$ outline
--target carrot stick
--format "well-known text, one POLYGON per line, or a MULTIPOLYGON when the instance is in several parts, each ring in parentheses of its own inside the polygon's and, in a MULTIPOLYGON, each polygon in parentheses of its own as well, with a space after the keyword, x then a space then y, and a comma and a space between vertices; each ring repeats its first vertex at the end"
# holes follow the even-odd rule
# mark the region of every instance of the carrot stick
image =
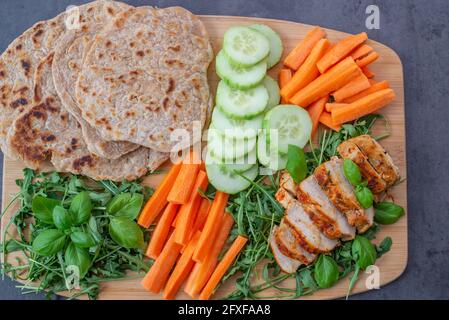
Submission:
POLYGON ((202 291, 199 297, 200 300, 208 300, 213 293, 216 287, 220 281, 232 264, 245 245, 248 239, 244 237, 239 235, 235 240, 231 246, 217 266, 211 277, 202 291))
POLYGON ((352 56, 354 60, 357 60, 362 58, 370 53, 375 50, 370 46, 365 44, 362 44, 355 48, 350 55, 352 56))
POLYGON ((372 52, 365 57, 356 61, 357 65, 362 68, 370 64, 379 58, 379 54, 376 52, 372 52))
POLYGON ((364 90, 368 89, 371 85, 367 77, 362 73, 360 75, 352 80, 347 84, 341 88, 336 91, 332 94, 334 98, 337 103, 341 102, 345 99, 354 95, 364 90))
POLYGON ((169 276, 170 272, 175 264, 181 250, 182 246, 176 243, 172 234, 164 248, 142 281, 142 286, 147 290, 153 293, 159 293, 164 286, 169 276))
POLYGON ((167 204, 167 197, 179 174, 182 164, 180 163, 172 166, 170 170, 149 200, 144 207, 138 219, 138 224, 143 227, 148 228, 151 224, 157 217, 162 210, 167 204))
MULTIPOLYGON (((180 204, 186 204, 189 199, 199 170, 200 164, 198 163, 192 163, 192 161, 183 162, 178 176, 171 190, 166 199, 170 202, 180 204)), ((191 152, 190 156, 193 157, 192 152, 191 152)))
POLYGON ((317 62, 317 66, 320 72, 323 73, 331 67, 343 59, 355 48, 364 42, 368 38, 366 32, 361 33, 356 35, 352 35, 344 39, 339 42, 327 53, 317 62))
POLYGON ((380 90, 387 89, 389 88, 389 82, 387 81, 382 81, 380 82, 371 82, 371 87, 351 97, 345 99, 343 103, 351 103, 356 101, 372 93, 376 92, 380 90))
POLYGON ((311 52, 304 62, 298 69, 295 73, 291 81, 289 81, 287 85, 282 87, 281 92, 281 97, 288 101, 295 93, 317 78, 320 74, 316 64, 321 58, 325 53, 330 45, 330 42, 326 39, 320 39, 313 48, 311 52))
POLYGON ((193 259, 197 262, 201 262, 205 259, 211 248, 215 237, 220 227, 219 222, 222 216, 228 201, 229 195, 225 193, 217 191, 209 214, 204 227, 198 244, 194 254, 193 259))
POLYGON ((169 279, 168 280, 164 290, 164 299, 173 299, 181 286, 187 278, 194 265, 194 261, 192 260, 192 256, 200 236, 200 232, 198 230, 194 235, 188 244, 178 261, 169 279))
POLYGON ((352 57, 347 57, 336 65, 317 78, 295 94, 290 100, 291 103, 301 106, 307 106, 313 102, 339 89, 356 77, 361 74, 361 69, 357 66, 352 57))
POLYGON ((325 108, 325 109, 327 112, 331 112, 333 109, 343 107, 347 105, 346 103, 326 103, 325 108))
POLYGON ((377 91, 354 102, 345 107, 333 110, 331 114, 333 124, 341 124, 350 121, 355 120, 363 116, 374 112, 384 107, 389 103, 395 98, 395 92, 391 89, 382 89, 384 90, 377 91))
POLYGON ((214 242, 210 254, 208 254, 204 262, 196 264, 194 269, 186 284, 185 290, 184 291, 192 297, 194 297, 201 292, 201 291, 206 284, 214 270, 218 262, 218 258, 225 244, 234 223, 234 219, 229 213, 225 213, 222 217, 220 225, 220 229, 214 242))
POLYGON ((341 125, 333 125, 331 114, 327 112, 323 112, 320 117, 319 120, 320 123, 333 130, 337 132, 339 132, 341 128, 341 125))
POLYGON ((178 213, 173 220, 171 226, 174 228, 176 228, 177 224, 180 219, 180 215, 178 213))
POLYGON ((326 96, 318 100, 308 107, 307 110, 309 114, 312 121, 313 126, 312 127, 312 132, 311 136, 313 140, 313 138, 315 134, 318 127, 319 119, 324 109, 325 105, 328 100, 329 96, 326 96))
POLYGON ((199 208, 197 216, 194 223, 193 230, 195 231, 200 230, 200 232, 203 228, 208 216, 212 203, 209 199, 203 198, 201 202, 200 208, 199 208))
MULTIPOLYGON (((290 81, 292 78, 292 73, 291 69, 286 68, 282 68, 279 72, 278 79, 279 77, 279 85, 280 89, 284 88, 290 81)), ((287 102, 282 96, 281 99, 281 103, 287 103, 287 102)))
POLYGON ((177 213, 179 205, 175 204, 169 203, 165 209, 158 223, 157 224, 155 229, 152 234, 151 239, 146 252, 146 256, 153 259, 157 258, 161 252, 166 242, 170 229, 172 223, 177 213))
POLYGON ((206 191, 208 185, 208 181, 207 174, 203 171, 199 171, 194 186, 192 193, 188 202, 181 206, 179 214, 179 220, 176 225, 175 234, 175 241, 180 244, 186 245, 189 240, 189 236, 193 235, 192 230, 196 215, 200 206, 202 197, 198 190, 206 191))
POLYGON ((324 30, 317 26, 312 29, 312 30, 308 32, 306 36, 287 56, 284 61, 284 65, 294 70, 296 70, 300 67, 307 57, 315 45, 318 41, 326 36, 324 30))
POLYGON ((375 75, 375 73, 370 70, 367 66, 363 67, 362 66, 362 71, 368 79, 370 79, 374 77, 375 75))

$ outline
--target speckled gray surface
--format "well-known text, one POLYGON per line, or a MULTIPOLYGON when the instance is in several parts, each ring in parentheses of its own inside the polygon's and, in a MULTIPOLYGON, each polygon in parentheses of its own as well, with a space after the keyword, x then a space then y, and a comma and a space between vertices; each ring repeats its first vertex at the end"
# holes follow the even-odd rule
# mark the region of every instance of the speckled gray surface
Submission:
MULTIPOLYGON (((348 0, 275 0, 246 1, 239 0, 139 1, 128 0, 129 4, 162 6, 181 5, 197 14, 236 15, 283 19, 322 26, 352 33, 367 31, 370 38, 382 42, 395 50, 401 58, 404 66, 406 106, 408 178, 409 261, 405 273, 397 280, 383 288, 354 296, 350 299, 449 299, 449 293, 449 137, 449 107, 446 99, 449 94, 449 5, 447 0, 408 1, 402 0, 375 1, 371 0, 356 1, 348 0), (365 30, 365 8, 371 4, 377 4, 380 9, 380 30, 365 30)), ((0 5, 0 51, 4 50, 11 41, 36 21, 53 17, 71 4, 76 4, 87 1, 60 0, 1 0, 0 5)), ((14 282, 7 280, 0 282, 0 299, 43 299, 44 295, 21 295, 14 282)))

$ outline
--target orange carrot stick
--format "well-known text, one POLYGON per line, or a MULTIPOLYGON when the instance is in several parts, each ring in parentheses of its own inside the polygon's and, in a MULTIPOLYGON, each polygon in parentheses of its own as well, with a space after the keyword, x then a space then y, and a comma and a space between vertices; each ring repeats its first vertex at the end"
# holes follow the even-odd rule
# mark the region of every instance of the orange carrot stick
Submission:
POLYGON ((194 231, 200 230, 200 232, 203 228, 208 216, 212 203, 209 199, 203 198, 196 218, 195 221, 193 228, 194 231))
POLYGON ((376 52, 372 52, 365 57, 356 61, 357 65, 362 68, 370 64, 375 61, 379 58, 379 54, 376 52))
POLYGON ((165 209, 158 223, 157 224, 155 229, 152 234, 151 239, 146 252, 146 256, 153 259, 157 258, 161 252, 166 242, 170 229, 172 223, 177 213, 179 205, 175 204, 169 203, 165 209))
MULTIPOLYGON (((280 89, 284 88, 290 81, 292 78, 292 73, 291 69, 285 68, 284 68, 279 71, 279 85, 280 89)), ((281 103, 287 103, 287 102, 282 96, 281 99, 281 103)))
POLYGON ((209 214, 204 227, 198 244, 194 254, 193 259, 197 262, 201 262, 205 259, 211 248, 213 243, 213 239, 215 239, 217 232, 220 227, 219 222, 224 212, 229 196, 229 194, 217 191, 209 214))
POLYGON ((326 39, 320 39, 317 43, 313 48, 311 52, 302 65, 298 69, 295 73, 291 81, 288 82, 286 86, 282 87, 281 92, 281 96, 287 101, 298 91, 303 88, 319 76, 320 72, 316 66, 316 64, 321 58, 325 53, 330 45, 330 42, 326 39))
POLYGON ((344 39, 339 42, 327 53, 317 62, 317 66, 320 72, 323 73, 331 67, 346 57, 351 51, 362 43, 368 38, 366 32, 361 33, 356 35, 352 35, 344 39))
POLYGON ((333 109, 343 107, 347 105, 346 103, 326 103, 325 108, 325 109, 327 112, 331 112, 333 109))
POLYGON ((371 87, 355 95, 344 100, 344 103, 351 103, 360 99, 372 93, 376 92, 380 90, 387 89, 390 87, 388 81, 383 81, 379 82, 371 82, 371 87))
POLYGON ((375 73, 370 70, 367 66, 363 67, 362 66, 362 71, 368 79, 370 79, 374 77, 375 75, 375 73))
POLYGON ((331 114, 327 112, 323 112, 320 117, 319 120, 320 123, 333 130, 337 132, 339 132, 341 128, 341 125, 335 125, 333 124, 331 114))
POLYGON ((324 30, 317 26, 307 33, 306 37, 288 54, 284 61, 284 65, 296 71, 302 64, 310 53, 312 49, 318 41, 326 36, 324 30))
POLYGON ((391 89, 382 89, 384 90, 377 91, 354 102, 345 107, 333 110, 331 114, 333 124, 341 124, 350 121, 355 120, 363 116, 374 112, 384 107, 389 103, 395 98, 395 92, 391 89))
POLYGON ((234 261, 245 245, 248 239, 244 237, 239 235, 235 240, 231 246, 217 266, 211 277, 202 291, 199 297, 200 300, 208 300, 214 292, 216 287, 226 272, 231 266, 234 261))
POLYGON ((167 204, 167 197, 175 182, 177 178, 181 168, 181 163, 172 166, 170 170, 149 200, 144 207, 138 219, 138 224, 143 227, 148 228, 151 224, 157 217, 162 210, 167 204))
POLYGON ((181 250, 182 246, 176 243, 172 234, 164 248, 142 281, 142 286, 147 290, 153 293, 159 293, 164 286, 169 276, 170 272, 175 264, 181 250))
POLYGON ((290 102, 299 106, 307 106, 313 102, 339 89, 356 77, 361 74, 361 69, 357 66, 351 56, 346 58, 310 83, 305 87, 296 93, 290 100, 290 102))
POLYGON ((329 96, 326 96, 318 100, 308 107, 307 110, 309 114, 312 121, 313 126, 312 127, 312 133, 312 135, 311 133, 312 140, 315 135, 316 131, 318 127, 319 119, 324 109, 325 105, 328 100, 329 96))
POLYGON ((174 228, 176 228, 177 224, 180 219, 180 215, 178 213, 173 220, 171 226, 174 228))
MULTIPOLYGON (((189 160, 183 162, 178 176, 171 190, 167 197, 167 200, 172 203, 183 204, 187 203, 189 199, 199 170, 200 164, 189 160)), ((193 152, 191 152, 188 158, 193 157, 193 152)))
POLYGON ((179 220, 176 225, 175 234, 175 241, 180 244, 186 245, 189 240, 189 238, 192 234, 192 230, 196 215, 200 206, 202 198, 198 190, 205 192, 207 188, 208 184, 208 180, 207 175, 204 171, 199 171, 194 186, 192 193, 188 202, 181 207, 179 213, 179 220))
POLYGON ((170 277, 168 280, 164 290, 164 299, 173 299, 181 286, 187 278, 194 265, 194 261, 192 260, 192 256, 200 236, 200 232, 199 231, 195 233, 180 257, 170 277))
POLYGON ((218 258, 228 238, 235 220, 233 218, 229 213, 225 213, 222 218, 220 225, 220 229, 214 242, 210 254, 208 254, 204 262, 196 264, 194 269, 186 284, 186 287, 184 291, 192 297, 198 295, 206 284, 214 270, 218 262, 218 258))
POLYGON ((355 48, 350 55, 352 56, 355 61, 364 57, 373 51, 374 51, 372 47, 366 44, 362 44, 355 48))
POLYGON ((368 89, 371 85, 367 77, 362 73, 360 75, 341 88, 337 90, 332 94, 334 98, 337 103, 341 102, 345 99, 354 95, 361 92, 362 91, 368 89))

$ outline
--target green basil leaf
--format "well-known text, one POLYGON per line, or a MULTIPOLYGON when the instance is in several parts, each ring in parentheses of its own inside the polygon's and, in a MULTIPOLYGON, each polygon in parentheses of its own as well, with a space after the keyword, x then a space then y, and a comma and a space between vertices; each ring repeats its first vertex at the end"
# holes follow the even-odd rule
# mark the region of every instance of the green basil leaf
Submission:
POLYGON ((308 170, 305 156, 304 151, 300 148, 294 145, 289 145, 288 147, 286 168, 289 173, 295 182, 299 183, 304 180, 307 175, 308 170))
POLYGON ((374 264, 377 256, 375 248, 373 244, 366 238, 362 236, 356 236, 356 237, 352 244, 352 254, 357 265, 363 270, 369 266, 374 264))
POLYGON ((60 201, 55 199, 47 198, 40 196, 35 196, 32 201, 32 211, 35 217, 44 223, 53 225, 53 215, 52 217, 54 207, 58 205, 60 205, 60 201))
POLYGON ((375 218, 374 216, 375 221, 381 224, 386 225, 392 224, 398 221, 400 217, 402 217, 405 213, 404 209, 402 207, 391 202, 381 202, 376 204, 375 209, 375 218))
POLYGON ((136 218, 140 212, 143 202, 143 195, 135 192, 132 196, 130 193, 123 193, 114 197, 108 204, 106 210, 110 215, 121 216, 127 217, 132 220, 136 218))
POLYGON ((343 165, 344 173, 344 174, 347 179, 353 186, 357 186, 361 184, 362 182, 362 178, 359 167, 350 159, 344 159, 343 165))
POLYGON ((91 212, 93 207, 92 202, 89 196, 88 192, 84 191, 74 197, 71 203, 69 210, 70 214, 73 216, 74 224, 79 225, 88 221, 91 215, 91 212))
POLYGON ((380 258, 381 256, 389 251, 390 251, 392 245, 392 241, 391 237, 385 237, 376 249, 377 253, 377 258, 380 258))
POLYGON ((72 241, 77 247, 82 248, 88 248, 96 245, 94 238, 88 233, 80 231, 76 231, 72 233, 71 232, 70 237, 72 241))
POLYGON ((66 235, 62 231, 55 229, 49 229, 41 232, 34 240, 32 244, 33 250, 39 254, 45 256, 51 256, 62 250, 66 242, 66 235))
POLYGON ((70 228, 73 224, 72 217, 65 208, 64 208, 60 206, 56 206, 53 210, 53 221, 56 227, 61 230, 66 230, 70 228))
POLYGON ((329 288, 333 286, 338 280, 339 276, 339 271, 338 266, 335 260, 331 257, 327 255, 321 254, 318 259, 315 265, 314 272, 315 279, 320 288, 329 288))
POLYGON ((96 242, 100 241, 102 237, 98 229, 98 226, 95 217, 91 216, 90 220, 89 218, 88 226, 87 224, 90 233, 94 238, 96 242))
POLYGON ((78 268, 79 272, 80 278, 83 278, 86 274, 91 264, 91 259, 89 254, 86 249, 77 247, 74 243, 70 243, 67 248, 65 252, 64 258, 65 260, 66 266, 74 266, 78 268))
POLYGON ((357 186, 355 191, 356 197, 359 202, 364 209, 367 209, 373 206, 373 195, 370 189, 364 186, 358 185, 360 186, 357 186))
POLYGON ((110 220, 109 228, 109 232, 112 239, 121 246, 127 248, 142 248, 144 244, 143 233, 139 226, 133 221, 126 217, 115 217, 110 220))

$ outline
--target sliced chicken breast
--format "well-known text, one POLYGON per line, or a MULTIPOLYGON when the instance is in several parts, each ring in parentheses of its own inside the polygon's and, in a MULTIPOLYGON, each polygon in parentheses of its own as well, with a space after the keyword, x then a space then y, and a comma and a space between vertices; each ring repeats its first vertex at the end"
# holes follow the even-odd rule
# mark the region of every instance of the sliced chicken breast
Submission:
POLYGON ((277 231, 275 236, 278 247, 283 254, 291 258, 299 261, 303 264, 307 265, 313 262, 316 258, 316 254, 311 253, 304 249, 301 245, 297 240, 294 233, 295 232, 283 219, 277 231))
POLYGON ((276 241, 275 237, 276 231, 277 233, 278 227, 276 226, 272 228, 272 232, 269 239, 269 243, 275 259, 277 263, 283 272, 290 273, 294 273, 298 269, 301 264, 301 262, 297 260, 291 258, 283 254, 280 250, 276 241))
POLYGON ((333 157, 332 159, 316 168, 314 175, 322 190, 324 191, 335 207, 345 215, 350 225, 357 227, 358 231, 366 229, 366 225, 370 226, 369 218, 365 211, 356 198, 353 187, 346 178, 344 174, 343 164, 343 160, 336 157, 333 157))
POLYGON ((391 186, 398 181, 400 177, 398 168, 393 162, 392 158, 378 142, 369 135, 362 135, 355 138, 349 140, 355 143, 365 156, 367 156, 369 162, 380 175, 386 183, 387 187, 391 186))
POLYGON ((280 177, 280 187, 284 188, 285 190, 289 192, 293 195, 296 195, 298 186, 297 185, 294 181, 290 175, 287 171, 283 171, 280 177))
POLYGON ((314 253, 329 252, 335 248, 339 244, 338 240, 329 238, 324 235, 313 222, 305 211, 301 204, 297 201, 292 201, 286 211, 285 220, 295 232, 298 243, 309 252, 314 253))
POLYGON ((337 150, 342 157, 346 159, 350 159, 356 163, 360 169, 362 175, 368 182, 368 186, 373 193, 377 194, 385 191, 387 186, 386 182, 382 179, 381 175, 377 172, 369 162, 368 159, 362 152, 355 143, 354 144, 350 139, 338 145, 337 150))
POLYGON ((345 240, 353 239, 355 236, 355 228, 350 225, 345 217, 332 203, 323 191, 313 175, 311 175, 300 183, 298 190, 298 199, 312 220, 328 237, 333 239, 337 238, 341 238, 345 240))
POLYGON ((292 194, 283 188, 281 186, 276 193, 275 196, 276 200, 281 204, 284 209, 287 209, 290 203, 296 200, 292 194))

